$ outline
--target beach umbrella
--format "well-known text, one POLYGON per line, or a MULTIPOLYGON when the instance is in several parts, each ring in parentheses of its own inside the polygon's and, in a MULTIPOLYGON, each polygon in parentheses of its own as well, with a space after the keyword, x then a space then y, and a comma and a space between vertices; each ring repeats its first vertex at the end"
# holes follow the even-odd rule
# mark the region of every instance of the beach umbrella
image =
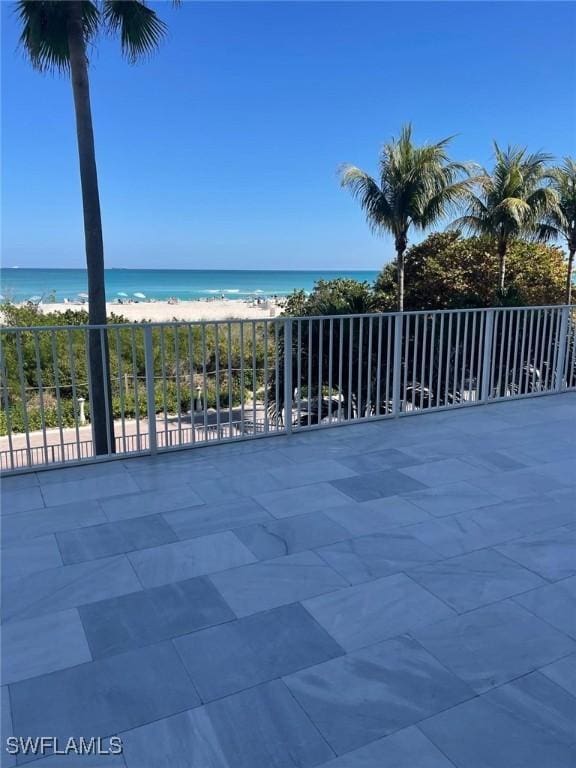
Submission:
POLYGON ((136 292, 132 295, 136 298, 141 299, 145 299, 146 297, 146 295, 140 292, 136 292))
POLYGON ((78 292, 78 297, 84 299, 88 299, 89 297, 89 295, 88 294, 84 292, 80 292, 79 294, 78 292))
POLYGON ((33 302, 41 302, 42 298, 41 296, 36 295, 29 298, 28 301, 33 302))
POLYGON ((128 294, 126 292, 120 291, 118 293, 117 291, 117 296, 124 297, 122 298, 127 298, 128 296, 128 294))

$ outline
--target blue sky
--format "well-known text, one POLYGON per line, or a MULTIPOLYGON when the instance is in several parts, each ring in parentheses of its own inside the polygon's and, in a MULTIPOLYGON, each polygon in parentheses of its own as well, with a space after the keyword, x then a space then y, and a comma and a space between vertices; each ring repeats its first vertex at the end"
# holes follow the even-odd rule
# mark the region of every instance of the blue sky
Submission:
MULTIPOLYGON (((153 4, 171 29, 158 54, 134 67, 121 60, 117 40, 99 39, 91 52, 91 85, 107 266, 206 268, 378 268, 394 254, 390 239, 372 237, 356 204, 338 186, 337 167, 350 161, 375 173, 378 148, 407 121, 413 121, 417 140, 435 140, 454 133, 453 156, 489 164, 492 138, 545 149, 559 156, 576 153, 576 5, 567 2, 319 3, 306 2, 186 3, 176 10, 167 3, 153 4)), ((18 30, 10 2, 2 2, 2 265, 83 267, 83 233, 71 89, 66 77, 36 74, 17 49, 18 30)))

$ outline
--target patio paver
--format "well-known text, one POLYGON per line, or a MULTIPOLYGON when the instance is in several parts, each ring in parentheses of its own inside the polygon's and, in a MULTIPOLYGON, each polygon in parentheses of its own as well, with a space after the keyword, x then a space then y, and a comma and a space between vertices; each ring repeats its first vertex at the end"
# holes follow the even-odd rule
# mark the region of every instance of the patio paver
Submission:
MULTIPOLYGON (((51 756, 33 761, 40 768, 292 768, 561 768, 576 764, 576 485, 576 392, 456 410, 196 449, 10 477, 2 485, 2 728, 24 736, 122 736, 125 750, 122 757, 51 756)), ((17 764, 5 754, 1 765, 17 764)))

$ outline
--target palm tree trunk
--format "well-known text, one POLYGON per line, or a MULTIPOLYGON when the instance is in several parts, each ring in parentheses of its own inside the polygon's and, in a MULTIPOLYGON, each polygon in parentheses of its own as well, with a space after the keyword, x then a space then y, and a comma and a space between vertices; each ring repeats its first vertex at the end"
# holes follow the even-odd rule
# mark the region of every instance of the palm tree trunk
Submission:
MULTIPOLYGON (((70 4, 70 13, 68 23, 68 41, 75 112, 83 208, 89 304, 89 324, 94 325, 106 325, 106 310, 103 243, 100 205, 89 89, 86 49, 82 25, 82 1, 73 0, 70 4)), ((115 451, 115 446, 109 371, 109 357, 107 333, 92 329, 89 333, 89 360, 91 383, 90 415, 93 426, 95 454, 103 454, 115 451), (108 417, 106 413, 106 393, 110 404, 108 417)))
POLYGON ((566 290, 566 294, 565 303, 570 306, 571 303, 572 291, 573 273, 574 257, 576 252, 576 248, 570 246, 569 252, 567 274, 566 290))
POLYGON ((404 282, 405 272, 404 255, 407 245, 407 241, 405 236, 400 236, 396 238, 397 268, 397 307, 399 312, 404 312, 404 282))
POLYGON ((507 245, 506 240, 502 239, 498 242, 499 275, 498 286, 500 297, 503 297, 505 288, 506 259, 507 245))

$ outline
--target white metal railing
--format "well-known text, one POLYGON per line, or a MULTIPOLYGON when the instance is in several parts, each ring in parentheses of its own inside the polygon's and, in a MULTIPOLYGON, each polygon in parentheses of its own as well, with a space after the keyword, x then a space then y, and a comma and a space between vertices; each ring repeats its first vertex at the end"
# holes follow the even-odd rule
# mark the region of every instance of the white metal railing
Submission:
POLYGON ((573 307, 540 307, 476 309, 211 322, 0 328, 0 469, 5 472, 167 450, 344 424, 576 389, 576 315, 573 307), (98 451, 91 411, 99 392, 103 417, 110 426, 98 451), (104 373, 104 386, 97 384, 91 373, 90 343, 96 339, 104 373))

